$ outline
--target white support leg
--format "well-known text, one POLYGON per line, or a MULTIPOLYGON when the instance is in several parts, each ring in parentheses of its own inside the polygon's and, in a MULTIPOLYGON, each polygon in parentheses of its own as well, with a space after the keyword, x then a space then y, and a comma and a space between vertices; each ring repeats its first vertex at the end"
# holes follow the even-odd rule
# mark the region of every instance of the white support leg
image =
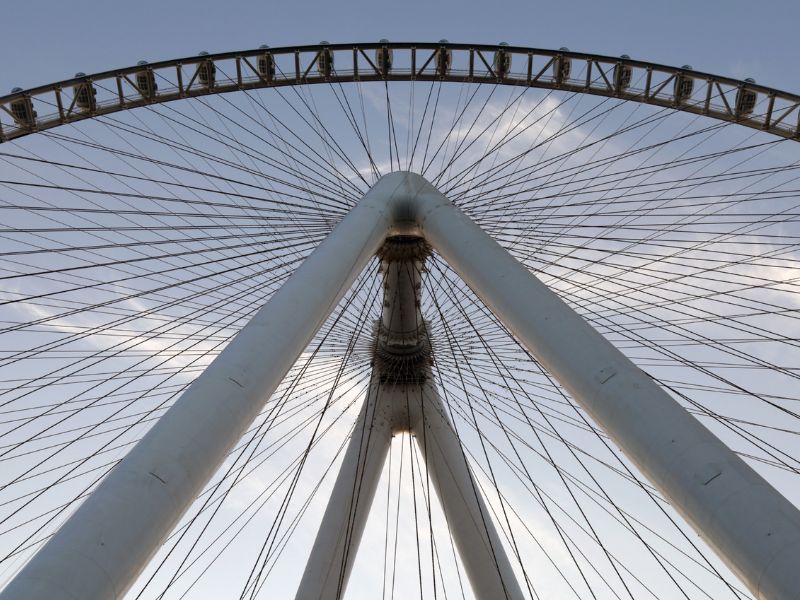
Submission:
POLYGON ((122 597, 249 425, 370 258, 375 254, 394 222, 393 208, 385 200, 385 194, 368 193, 181 397, 44 546, 0 594, 1 600, 110 600, 122 597))
POLYGON ((800 511, 759 475, 530 272, 432 186, 415 174, 407 174, 406 195, 416 199, 416 218, 423 236, 602 428, 743 581, 760 600, 800 600, 800 511))
POLYGON ((343 597, 394 431, 411 431, 415 436, 477 600, 522 600, 523 596, 493 522, 433 383, 415 384, 378 383, 379 376, 374 373, 367 398, 358 418, 298 590, 295 600, 337 600, 343 597))
POLYGON ((434 384, 429 382, 418 391, 412 405, 412 431, 426 461, 426 465, 475 596, 479 600, 523 600, 523 595, 480 491, 470 469, 460 442, 456 435, 434 384))
POLYGON ((377 374, 373 373, 366 398, 356 423, 296 596, 296 600, 337 600, 343 596, 384 464, 392 439, 392 398, 387 398, 393 393, 379 383, 377 374))

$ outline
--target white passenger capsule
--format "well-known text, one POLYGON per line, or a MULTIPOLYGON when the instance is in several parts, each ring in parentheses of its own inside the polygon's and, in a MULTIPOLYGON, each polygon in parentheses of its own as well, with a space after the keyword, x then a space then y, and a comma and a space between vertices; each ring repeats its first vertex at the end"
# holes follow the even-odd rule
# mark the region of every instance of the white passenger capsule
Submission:
POLYGON ((275 64, 271 53, 266 51, 270 49, 268 45, 261 45, 259 49, 265 51, 257 57, 257 66, 258 72, 262 77, 268 81, 274 80, 275 72, 275 64))
MULTIPOLYGON (((94 110, 96 106, 96 102, 95 98, 96 94, 96 90, 90 81, 85 81, 74 85, 73 90, 76 106, 84 110, 90 111, 94 110)), ((75 78, 86 77, 86 74, 82 72, 75 73, 75 78)))
MULTIPOLYGON (((674 94, 675 102, 678 104, 685 104, 690 100, 693 92, 694 84, 694 78, 684 73, 680 72, 675 75, 674 94)), ((681 70, 692 71, 692 66, 690 65, 684 65, 681 70)))
MULTIPOLYGON (((755 90, 749 89, 743 85, 739 87, 736 97, 736 115, 748 115, 752 113, 757 102, 757 93, 755 90)), ((744 82, 751 84, 756 84, 755 80, 751 78, 747 78, 744 82)))
MULTIPOLYGON (((212 59, 208 58, 199 63, 197 69, 197 78, 202 85, 210 89, 214 87, 215 81, 216 68, 212 59)), ((204 57, 208 56, 208 52, 204 51, 199 53, 199 56, 204 57)))
MULTIPOLYGON (((555 57, 553 63, 553 77, 555 82, 560 85, 561 84, 569 79, 571 72, 571 60, 562 54, 555 57)), ((563 47, 559 48, 559 52, 569 52, 568 47, 563 47)))
MULTIPOLYGON (((391 48, 384 47, 376 49, 375 57, 378 70, 385 75, 391 71, 393 62, 393 52, 391 48)), ((387 44, 390 42, 386 39, 381 39, 380 44, 387 44)))
MULTIPOLYGON (((33 127, 36 123, 37 113, 33 109, 33 104, 31 99, 27 97, 23 97, 10 102, 10 111, 17 125, 21 127, 33 127)), ((11 94, 22 92, 22 88, 16 87, 11 90, 11 94)))
MULTIPOLYGON (((435 62, 436 74, 440 77, 444 77, 448 75, 452 64, 452 50, 443 46, 436 50, 435 62)), ((442 39, 438 42, 441 44, 449 44, 448 40, 442 39)))
POLYGON ((320 42, 320 46, 325 46, 319 53, 317 61, 317 68, 320 75, 326 78, 330 76, 334 68, 334 56, 332 51, 326 47, 330 42, 324 40, 320 42))
MULTIPOLYGON (((618 62, 614 69, 614 83, 616 91, 623 91, 630 87, 633 70, 630 66, 618 62)), ((625 59, 631 58, 627 54, 623 54, 620 58, 625 59)))
POLYGON ((149 99, 153 98, 157 89, 157 85, 153 71, 146 65, 148 65, 147 61, 142 60, 137 63, 137 67, 144 67, 135 72, 135 79, 138 90, 143 97, 149 99))
POLYGON ((511 53, 504 49, 509 45, 505 42, 501 42, 498 46, 502 47, 494 53, 493 65, 493 69, 497 78, 503 78, 510 72, 512 61, 511 53))

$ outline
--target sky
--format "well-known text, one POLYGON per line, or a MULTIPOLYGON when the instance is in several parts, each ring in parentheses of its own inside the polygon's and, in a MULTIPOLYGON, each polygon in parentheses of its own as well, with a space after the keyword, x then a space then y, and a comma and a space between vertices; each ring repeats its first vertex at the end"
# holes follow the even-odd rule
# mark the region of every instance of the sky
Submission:
MULTIPOLYGON (((795 92, 800 90, 800 66, 796 31, 800 6, 793 1, 752 3, 743 1, 673 2, 520 2, 498 3, 457 2, 284 2, 278 3, 185 1, 93 2, 78 0, 71 2, 7 2, 2 10, 3 28, 0 50, 7 58, 0 70, 0 95, 18 86, 25 88, 72 77, 76 71, 89 73, 132 65, 140 60, 155 61, 194 55, 200 51, 219 52, 253 48, 265 43, 273 47, 319 42, 371 41, 386 38, 395 41, 434 41, 445 38, 452 42, 507 43, 542 48, 568 47, 572 50, 611 55, 629 54, 632 58, 670 65, 690 64, 697 70, 739 78, 752 77, 762 84, 795 92)), ((381 536, 366 537, 356 568, 357 577, 380 579, 371 570, 370 556, 383 552, 381 536)), ((236 510, 263 492, 266 485, 255 476, 232 501, 236 510)), ((193 598, 226 597, 225 578, 217 578, 193 598)), ((300 563, 292 565, 276 597, 286 597, 300 563)), ((414 563, 410 533, 400 551, 404 559, 414 563)), ((542 515, 530 513, 519 518, 536 528, 542 515)), ((322 454, 333 454, 338 444, 326 438, 322 454)), ((557 554, 557 539, 545 539, 544 544, 557 554)), ((306 542, 314 536, 312 531, 300 531, 297 535, 306 542)), ((240 557, 233 553, 226 559, 234 569, 240 557)), ((302 493, 307 493, 312 481, 303 481, 302 493)), ((322 505, 318 500, 311 512, 318 515, 322 505)), ((556 496, 559 491, 555 483, 550 491, 556 496)), ((369 98, 377 106, 382 98, 369 98)), ((379 511, 372 521, 384 518, 379 511)), ((268 482, 271 471, 261 475, 268 482)), ((258 543, 258 531, 250 541, 258 543)), ((414 577, 413 568, 404 575, 414 577)))
POLYGON ((796 24, 800 8, 793 0, 771 0, 755 3, 743 0, 591 1, 445 2, 437 0, 392 2, 282 2, 141 0, 134 2, 97 2, 78 0, 67 3, 32 0, 24 3, 4 2, 0 50, 6 58, 0 71, 0 90, 38 85, 70 77, 79 70, 88 73, 135 64, 139 60, 153 61, 193 55, 200 51, 217 52, 257 47, 264 43, 274 46, 315 43, 323 39, 332 42, 368 41, 385 38, 397 41, 434 41, 444 38, 454 42, 496 43, 501 41, 538 48, 568 47, 572 50, 631 57, 669 65, 691 64, 695 69, 738 78, 753 77, 761 84, 792 90, 800 79, 800 65, 797 60, 796 24))

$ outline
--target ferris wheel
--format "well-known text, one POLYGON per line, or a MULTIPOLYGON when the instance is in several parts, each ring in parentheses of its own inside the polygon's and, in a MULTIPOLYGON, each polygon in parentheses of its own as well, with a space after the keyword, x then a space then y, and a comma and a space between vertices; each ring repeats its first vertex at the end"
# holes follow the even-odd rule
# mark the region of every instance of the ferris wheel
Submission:
POLYGON ((800 599, 800 410, 797 380, 800 375, 800 96, 744 81, 629 58, 501 45, 381 42, 313 45, 194 56, 87 75, 0 97, 0 563, 1 599, 210 598, 707 598, 800 599))

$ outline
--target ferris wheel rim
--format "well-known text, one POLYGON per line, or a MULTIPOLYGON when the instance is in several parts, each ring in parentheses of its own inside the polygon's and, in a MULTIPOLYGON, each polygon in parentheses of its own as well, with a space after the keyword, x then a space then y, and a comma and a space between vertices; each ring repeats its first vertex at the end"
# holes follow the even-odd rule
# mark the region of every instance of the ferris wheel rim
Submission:
POLYGON ((0 144, 63 125, 135 108, 196 97, 259 89, 320 84, 389 81, 413 82, 420 81, 518 86, 608 97, 699 115, 748 127, 800 142, 800 95, 758 84, 753 80, 720 76, 692 69, 689 65, 677 67, 635 59, 572 51, 566 48, 555 50, 505 44, 474 44, 439 42, 381 42, 300 45, 214 53, 203 52, 198 55, 149 63, 143 60, 133 66, 90 74, 77 73, 75 77, 23 90, 18 88, 0 98, 0 144), (411 58, 410 68, 397 69, 378 65, 377 53, 408 51, 411 58), (510 66, 514 58, 527 60, 527 70, 502 73, 495 62, 499 53, 508 57, 510 66), (165 69, 176 69, 177 87, 159 92, 154 76, 165 69), (234 61, 236 75, 223 80, 215 80, 216 64, 223 61, 234 61), (559 74, 561 66, 575 61, 586 64, 586 73, 582 80, 570 76, 569 66, 565 76, 559 74), (117 93, 100 102, 94 98, 99 82, 110 82, 117 93), (293 56, 294 72, 274 73, 276 58, 293 56), (349 70, 334 69, 334 57, 351 51, 353 64, 349 70), (741 94, 750 94, 753 106, 760 98, 767 105, 762 113, 754 113, 752 106, 740 106, 741 94), (53 105, 55 113, 38 118, 33 101, 53 105), (135 82, 137 74, 152 78, 154 90, 142 91, 135 82), (454 52, 466 56, 469 66, 468 70, 452 68, 454 52), (647 78, 643 88, 630 87, 630 78, 634 70, 647 78), (260 72, 259 59, 266 58, 272 66, 273 74, 260 72), (678 90, 681 82, 691 82, 688 96, 681 97, 678 90), (207 65, 211 73, 210 84, 201 82, 203 65, 207 65), (628 84, 617 81, 617 72, 628 69, 628 84), (440 69, 436 57, 439 52, 446 54, 446 68, 440 69), (696 94, 695 81, 705 85, 705 94, 696 94), (66 90, 73 90, 71 103, 61 95, 66 90), (83 103, 77 97, 82 93, 87 95, 83 103), (375 52, 375 63, 366 51, 375 52), (185 66, 194 70, 183 74, 185 66))

